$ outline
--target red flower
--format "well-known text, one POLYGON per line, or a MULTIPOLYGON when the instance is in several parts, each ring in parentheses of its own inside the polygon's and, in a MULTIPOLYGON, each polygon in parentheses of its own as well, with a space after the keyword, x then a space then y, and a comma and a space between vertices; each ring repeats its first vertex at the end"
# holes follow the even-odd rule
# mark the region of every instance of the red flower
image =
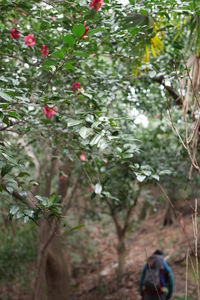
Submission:
POLYGON ((43 112, 47 117, 47 118, 51 119, 49 118, 53 118, 51 117, 56 114, 56 111, 52 108, 50 108, 46 106, 47 107, 44 107, 42 108, 43 112))
POLYGON ((73 93, 74 92, 76 91, 74 90, 79 90, 80 86, 80 82, 74 82, 72 86, 73 93))
POLYGON ((10 32, 10 38, 15 39, 13 40, 18 40, 19 38, 19 31, 14 28, 12 28, 10 32))
POLYGON ((86 26, 86 22, 83 23, 85 27, 85 31, 82 36, 82 38, 86 35, 89 29, 89 28, 88 24, 86 27, 85 24, 86 26))
POLYGON ((80 157, 81 162, 82 161, 86 161, 86 158, 84 154, 81 154, 80 157))
POLYGON ((35 44, 35 40, 33 35, 32 34, 28 34, 28 35, 24 37, 25 44, 28 46, 34 46, 35 44))
POLYGON ((41 50, 42 56, 48 56, 49 51, 47 46, 44 44, 41 46, 40 52, 41 50))
POLYGON ((94 6, 94 8, 97 12, 101 7, 104 2, 104 0, 92 0, 89 6, 89 7, 91 10, 94 6))

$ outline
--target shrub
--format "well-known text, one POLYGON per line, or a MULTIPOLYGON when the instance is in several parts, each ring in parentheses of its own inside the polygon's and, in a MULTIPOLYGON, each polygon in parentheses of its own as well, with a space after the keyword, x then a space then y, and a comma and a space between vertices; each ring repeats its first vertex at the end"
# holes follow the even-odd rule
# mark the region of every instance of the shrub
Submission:
POLYGON ((8 280, 9 281, 15 279, 16 275, 27 274, 27 267, 30 263, 34 261, 37 253, 37 234, 35 226, 30 224, 26 224, 17 228, 15 236, 10 230, 2 232, 0 232, 0 272, 1 276, 0 277, 0 281, 8 280))

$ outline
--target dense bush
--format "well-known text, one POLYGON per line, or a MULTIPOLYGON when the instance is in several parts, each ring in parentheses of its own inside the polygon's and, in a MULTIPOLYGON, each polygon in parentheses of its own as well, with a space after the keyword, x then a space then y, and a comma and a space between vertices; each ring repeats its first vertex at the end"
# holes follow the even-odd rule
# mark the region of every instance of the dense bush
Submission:
POLYGON ((37 234, 35 226, 32 226, 29 224, 25 225, 16 229, 16 234, 14 234, 10 230, 8 231, 0 232, 0 275, 1 273, 0 279, 1 281, 5 280, 9 281, 13 279, 18 275, 27 274, 27 267, 30 263, 34 261, 37 251, 37 234))

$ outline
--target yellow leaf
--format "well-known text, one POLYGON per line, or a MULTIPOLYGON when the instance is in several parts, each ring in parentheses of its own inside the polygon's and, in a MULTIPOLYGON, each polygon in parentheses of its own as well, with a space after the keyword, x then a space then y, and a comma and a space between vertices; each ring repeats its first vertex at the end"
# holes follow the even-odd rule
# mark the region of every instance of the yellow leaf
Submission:
POLYGON ((132 73, 132 81, 134 81, 134 79, 138 76, 139 70, 139 68, 137 64, 135 68, 135 66, 133 66, 132 73))
POLYGON ((155 47, 156 53, 157 51, 158 56, 160 56, 160 52, 158 47, 155 47))
POLYGON ((149 49, 147 44, 145 45, 146 51, 146 62, 149 62, 149 49))
POLYGON ((156 54, 155 49, 153 44, 151 42, 151 51, 154 57, 155 58, 156 58, 156 54))

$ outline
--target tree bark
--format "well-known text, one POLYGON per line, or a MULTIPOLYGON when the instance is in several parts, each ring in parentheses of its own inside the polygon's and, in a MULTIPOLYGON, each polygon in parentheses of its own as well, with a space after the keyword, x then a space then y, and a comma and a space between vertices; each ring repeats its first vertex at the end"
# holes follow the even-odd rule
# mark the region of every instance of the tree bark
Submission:
POLYGON ((126 250, 125 237, 124 235, 120 237, 118 237, 117 254, 118 252, 118 275, 120 276, 124 274, 126 267, 126 250))
MULTIPOLYGON (((37 274, 35 282, 35 287, 33 295, 33 300, 66 300, 70 299, 70 280, 71 276, 70 267, 70 261, 68 257, 67 253, 63 254, 59 227, 60 223, 56 218, 47 219, 45 218, 40 222, 39 231, 39 248, 37 264, 37 274)), ((69 184, 63 184, 63 178, 59 178, 58 189, 58 194, 62 197, 61 202, 62 209, 63 215, 69 207, 77 189, 81 173, 77 177, 72 186, 69 189, 69 184)), ((47 182, 48 188, 45 190, 50 194, 51 186, 51 182, 49 179, 47 182)), ((56 168, 55 162, 52 162, 52 170, 56 168)), ((53 175, 53 171, 51 171, 52 177, 53 175)))
POLYGON ((57 299, 62 300, 69 300, 70 284, 70 276, 68 262, 65 255, 63 255, 59 228, 58 224, 55 225, 55 232, 52 232, 52 237, 50 241, 49 235, 54 225, 52 221, 42 220, 40 225, 39 232, 39 243, 40 241, 38 260, 38 271, 34 293, 33 298, 35 300, 53 300, 57 299), (46 245, 46 249, 44 249, 44 244, 49 238, 49 243, 50 244, 46 245))
MULTIPOLYGON (((60 221, 54 217, 55 218, 50 218, 46 217, 46 218, 40 221, 39 230, 39 248, 37 262, 37 272, 33 294, 33 300, 57 300, 55 299, 64 300, 69 300, 70 284, 70 274, 69 261, 62 251, 62 246, 59 227, 60 221)), ((53 157, 56 153, 55 149, 52 154, 51 160, 51 164, 49 172, 46 183, 46 196, 49 197, 51 193, 51 186, 53 177, 58 173, 58 160, 53 157)), ((66 192, 67 192, 69 183, 59 177, 58 188, 57 194, 61 196, 62 200, 66 197, 66 192)))

